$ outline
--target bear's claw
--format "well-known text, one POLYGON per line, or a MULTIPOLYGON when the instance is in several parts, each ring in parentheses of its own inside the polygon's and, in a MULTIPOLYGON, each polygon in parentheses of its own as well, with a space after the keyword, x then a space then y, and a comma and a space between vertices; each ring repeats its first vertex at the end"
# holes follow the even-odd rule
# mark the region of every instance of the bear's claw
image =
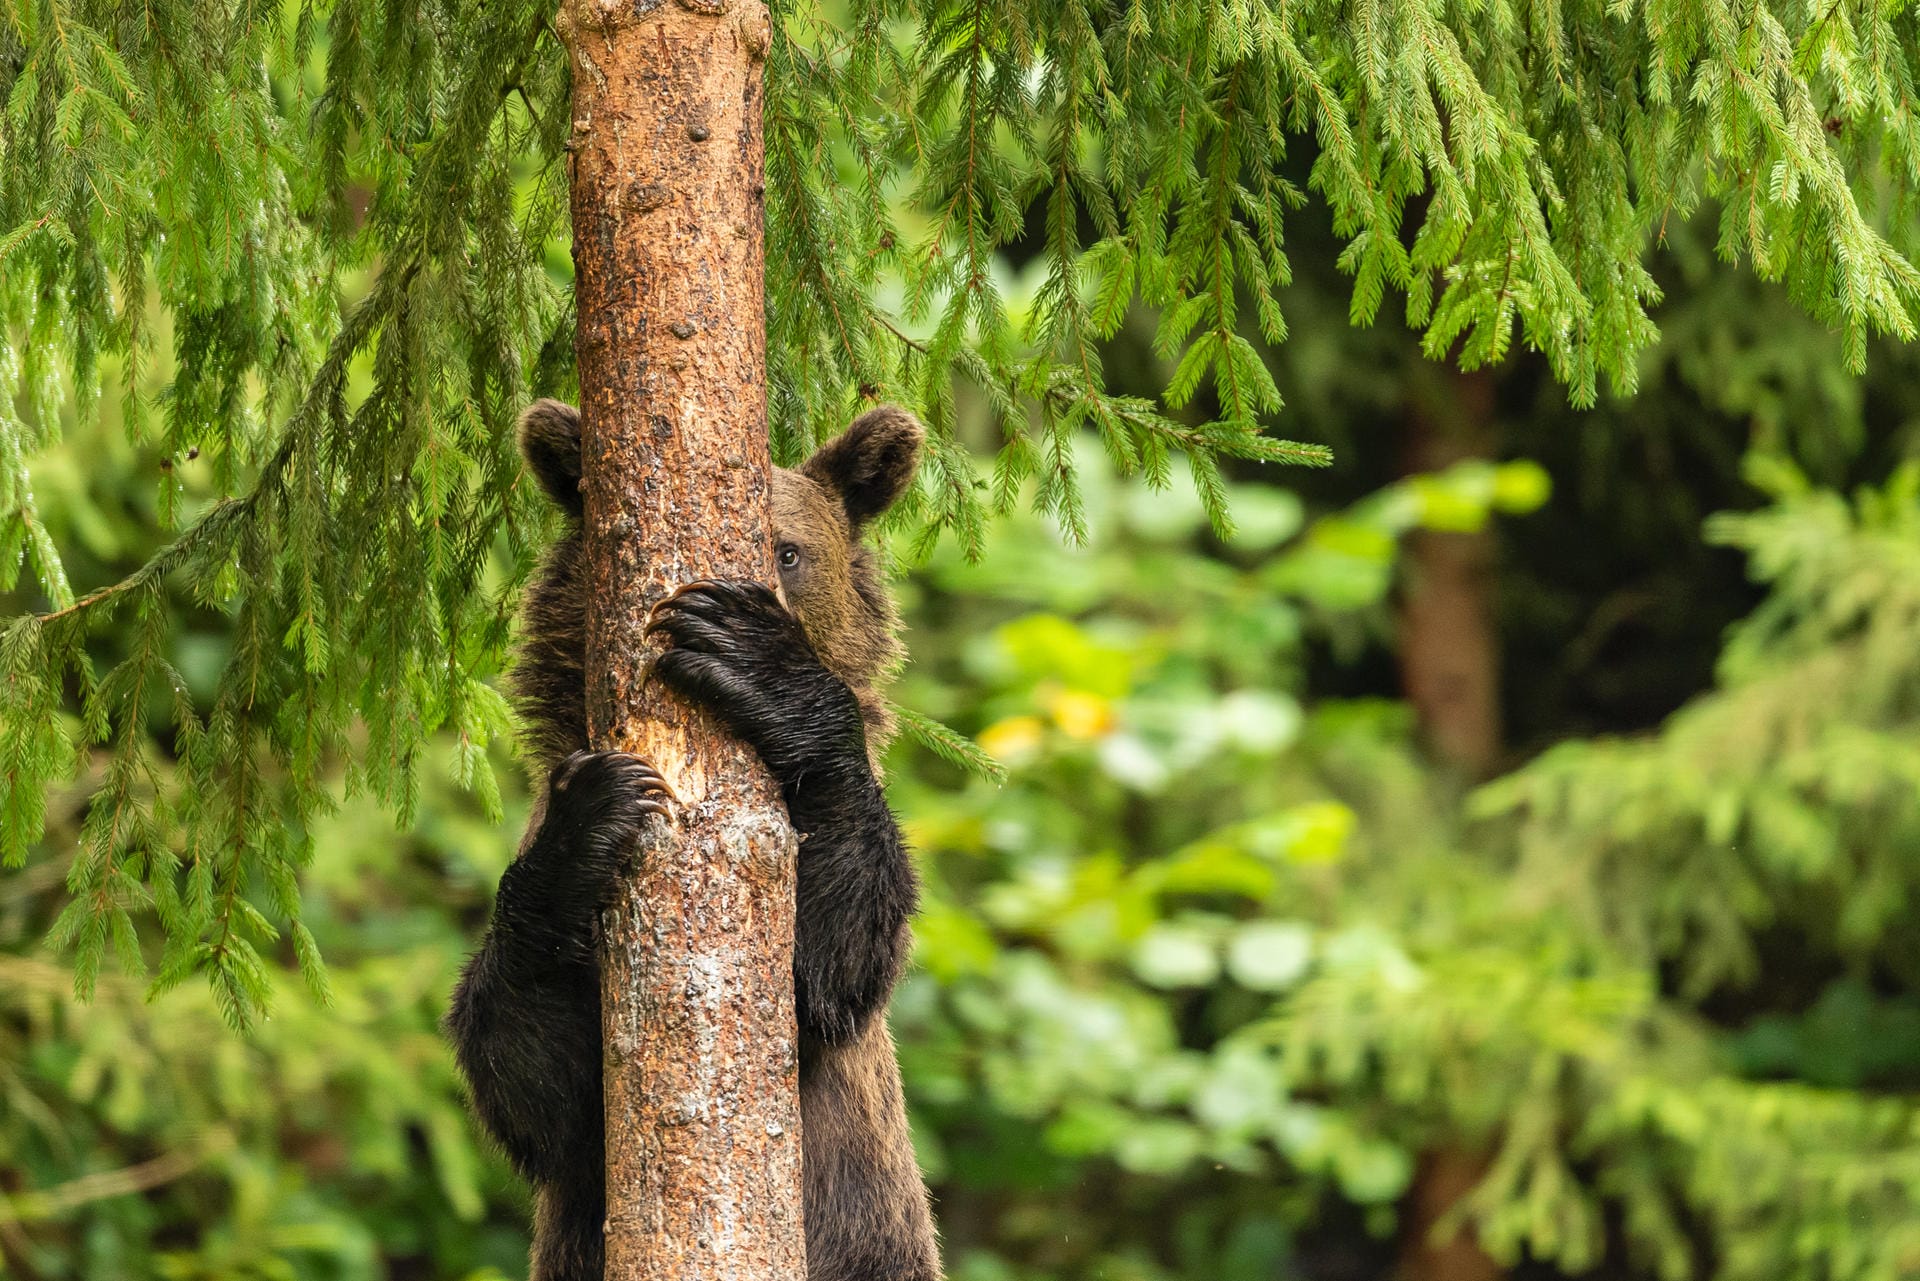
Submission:
POLYGON ((705 579, 697 579, 681 585, 653 604, 649 609, 643 629, 644 633, 650 633, 655 629, 658 616, 662 609, 670 608, 689 593, 716 589, 720 586, 716 581, 705 579))
POLYGON ((687 700, 706 708, 755 749, 783 782, 797 775, 808 752, 821 752, 838 743, 865 761, 863 729, 858 704, 845 682, 822 666, 799 622, 771 589, 755 581, 699 581, 688 583, 660 601, 650 613, 645 633, 665 645, 649 672, 687 700))
POLYGON ((652 797, 659 796, 677 804, 680 798, 656 767, 642 757, 619 750, 601 751, 582 750, 571 753, 553 767, 549 774, 549 790, 556 794, 566 791, 582 773, 605 776, 595 777, 591 781, 638 792, 644 798, 636 802, 637 808, 645 812, 666 812, 666 806, 652 797))

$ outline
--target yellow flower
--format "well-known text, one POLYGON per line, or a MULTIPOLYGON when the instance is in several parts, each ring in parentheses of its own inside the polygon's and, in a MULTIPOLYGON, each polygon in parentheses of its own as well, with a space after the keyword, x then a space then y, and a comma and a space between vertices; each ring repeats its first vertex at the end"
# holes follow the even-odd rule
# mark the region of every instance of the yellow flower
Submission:
POLYGON ((989 726, 978 735, 977 742, 981 749, 999 761, 1011 764, 1030 757, 1039 750, 1044 737, 1044 725, 1037 717, 1030 715, 1016 715, 999 721, 989 726))
POLYGON ((1115 720, 1111 704, 1098 695, 1078 690, 1061 690, 1051 698, 1049 709, 1056 724, 1063 733, 1072 738, 1086 740, 1102 737, 1113 729, 1115 720))

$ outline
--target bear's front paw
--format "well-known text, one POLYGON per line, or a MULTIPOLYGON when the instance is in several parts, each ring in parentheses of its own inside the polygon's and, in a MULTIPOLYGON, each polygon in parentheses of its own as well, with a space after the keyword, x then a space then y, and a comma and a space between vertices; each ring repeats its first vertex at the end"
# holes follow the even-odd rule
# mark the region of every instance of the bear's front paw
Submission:
POLYGON ((606 904, 620 873, 622 863, 650 816, 670 814, 670 804, 677 799, 663 776, 646 759, 620 751, 576 751, 564 759, 550 771, 546 823, 569 865, 564 871, 584 899, 595 909, 606 904))
POLYGON ((646 632, 669 647, 655 662, 654 673, 676 693, 715 714, 732 732, 754 747, 781 781, 790 781, 808 756, 843 748, 864 756, 863 728, 856 699, 848 687, 821 664, 799 624, 769 588, 751 581, 698 581, 681 587, 652 608, 646 632))

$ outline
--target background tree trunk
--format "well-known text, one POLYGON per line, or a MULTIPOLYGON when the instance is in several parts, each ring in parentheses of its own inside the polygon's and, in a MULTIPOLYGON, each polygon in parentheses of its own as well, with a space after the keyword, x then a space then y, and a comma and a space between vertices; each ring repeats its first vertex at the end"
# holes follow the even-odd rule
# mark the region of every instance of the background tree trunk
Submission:
MULTIPOLYGON (((1497 550, 1491 525, 1470 533, 1418 529, 1407 537, 1406 584, 1400 614, 1402 684, 1429 754, 1468 782, 1479 782, 1493 771, 1502 749, 1499 637, 1495 605, 1497 550)), ((1486 1174, 1489 1154, 1475 1147, 1449 1143, 1422 1153, 1403 1207, 1398 1274, 1406 1281, 1499 1281, 1504 1271, 1481 1247, 1470 1225, 1436 1239, 1436 1228, 1486 1174)), ((1409 474, 1437 471, 1469 458, 1493 458, 1497 439, 1495 381, 1490 373, 1422 369, 1430 378, 1416 378, 1407 421, 1404 470, 1409 474)))
POLYGON ((760 0, 565 0, 559 25, 572 57, 574 156, 571 191, 581 393, 586 544, 592 575, 587 644, 588 712, 594 744, 642 754, 669 778, 681 800, 677 828, 659 827, 638 853, 638 870, 609 920, 603 957, 608 1281, 791 1281, 804 1275, 796 1032, 792 984, 795 842, 778 793, 751 751, 644 679, 651 651, 641 632, 648 607, 676 586, 705 576, 774 580, 765 384, 762 77, 770 20, 760 0))
MULTIPOLYGON (((1421 529, 1407 535, 1405 588, 1400 611, 1402 683, 1430 755, 1475 783, 1492 773, 1502 747, 1500 704, 1500 649, 1495 609, 1496 547, 1491 523, 1471 533, 1421 529)), ((1495 382, 1488 372, 1463 373, 1445 369, 1430 371, 1417 383, 1408 413, 1404 471, 1410 475, 1439 471, 1461 461, 1492 458, 1497 437, 1494 415, 1495 382)))

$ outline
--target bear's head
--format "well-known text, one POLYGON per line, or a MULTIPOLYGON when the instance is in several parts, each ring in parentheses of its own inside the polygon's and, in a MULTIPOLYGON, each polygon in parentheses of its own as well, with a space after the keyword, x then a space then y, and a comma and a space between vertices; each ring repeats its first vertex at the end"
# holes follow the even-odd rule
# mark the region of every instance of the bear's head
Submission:
MULTIPOLYGON (((865 709, 871 737, 884 737, 892 725, 878 689, 899 661, 898 619, 873 552, 862 540, 866 531, 912 484, 925 432, 911 412, 884 405, 865 413, 795 469, 774 469, 772 501, 781 592, 824 665, 852 687, 865 709)), ((552 499, 574 519, 574 531, 558 548, 530 594, 517 683, 527 704, 552 691, 541 673, 526 668, 565 657, 571 681, 577 681, 585 611, 576 583, 582 582, 578 522, 583 514, 579 411, 559 401, 540 400, 528 408, 521 417, 520 445, 532 473, 552 499)))

